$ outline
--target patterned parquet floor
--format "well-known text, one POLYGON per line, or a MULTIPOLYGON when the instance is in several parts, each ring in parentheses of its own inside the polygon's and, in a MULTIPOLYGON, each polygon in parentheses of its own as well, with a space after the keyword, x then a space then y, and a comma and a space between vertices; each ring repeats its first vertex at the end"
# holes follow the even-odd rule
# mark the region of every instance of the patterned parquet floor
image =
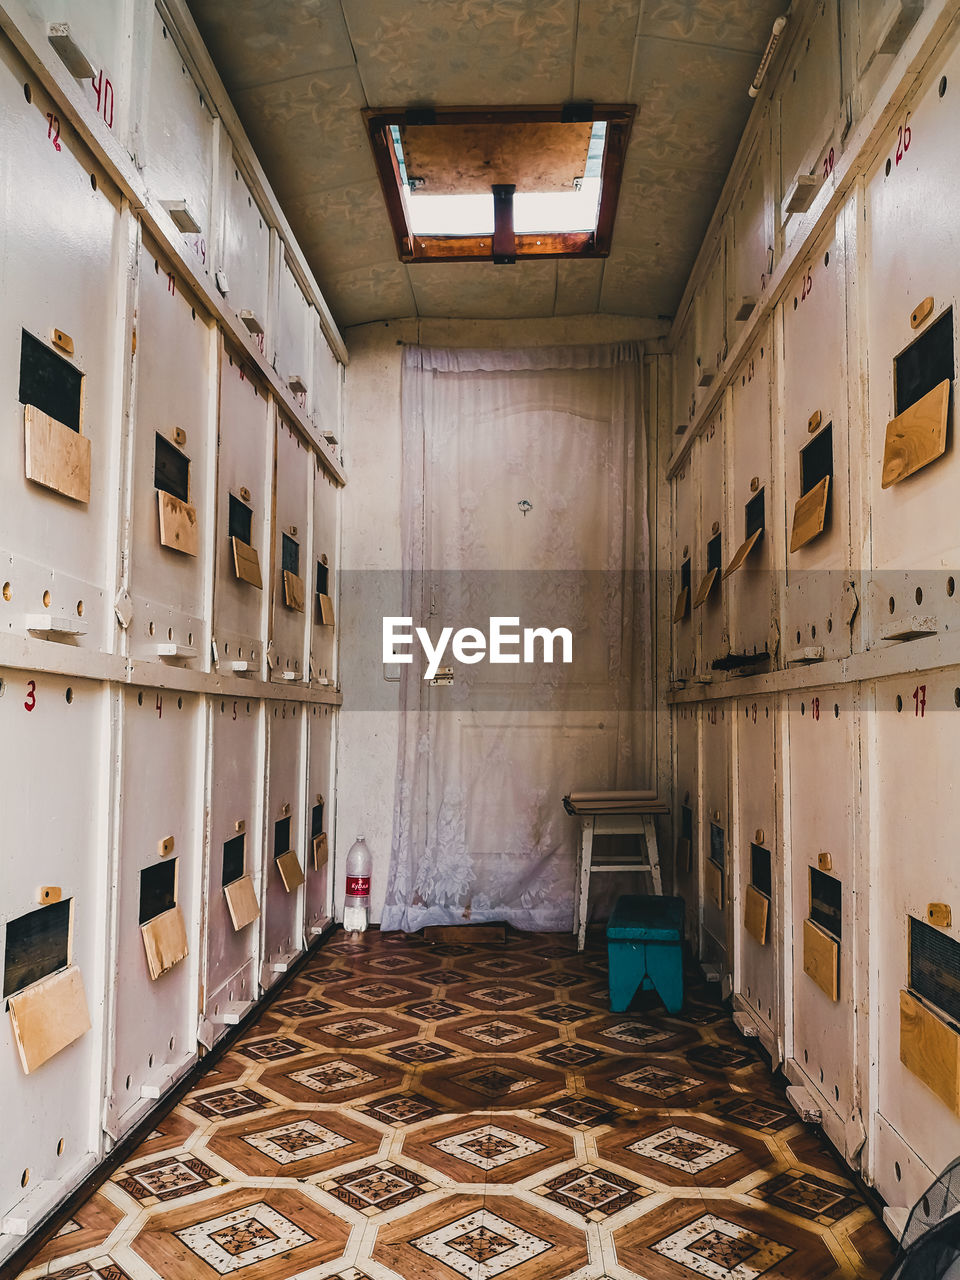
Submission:
POLYGON ((512 935, 504 946, 428 945, 420 937, 335 934, 264 1014, 43 1249, 24 1274, 83 1280, 293 1280, 601 1280, 735 1280, 879 1277, 892 1257, 890 1237, 816 1135, 798 1121, 759 1055, 739 1037, 725 1009, 689 974, 684 1012, 671 1018, 650 998, 625 1015, 609 1013, 603 937, 578 956, 567 935, 512 935))

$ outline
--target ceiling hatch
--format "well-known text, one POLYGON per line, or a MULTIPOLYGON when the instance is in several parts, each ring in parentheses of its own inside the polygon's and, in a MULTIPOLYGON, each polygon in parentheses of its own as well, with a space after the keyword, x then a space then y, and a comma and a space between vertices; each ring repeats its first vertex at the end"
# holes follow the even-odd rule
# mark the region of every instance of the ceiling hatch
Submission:
POLYGON ((570 103, 553 107, 515 108, 426 108, 364 111, 366 122, 400 258, 402 262, 478 260, 511 263, 524 258, 601 257, 609 255, 624 157, 636 107, 570 103))

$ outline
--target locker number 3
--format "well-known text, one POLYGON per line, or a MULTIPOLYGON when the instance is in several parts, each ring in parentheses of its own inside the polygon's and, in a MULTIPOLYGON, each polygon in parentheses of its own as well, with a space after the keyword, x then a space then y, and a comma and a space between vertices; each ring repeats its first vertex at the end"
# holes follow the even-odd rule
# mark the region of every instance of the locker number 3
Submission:
POLYGON ((26 711, 31 712, 34 710, 37 702, 36 697, 36 682, 32 680, 27 682, 27 696, 23 704, 26 711))

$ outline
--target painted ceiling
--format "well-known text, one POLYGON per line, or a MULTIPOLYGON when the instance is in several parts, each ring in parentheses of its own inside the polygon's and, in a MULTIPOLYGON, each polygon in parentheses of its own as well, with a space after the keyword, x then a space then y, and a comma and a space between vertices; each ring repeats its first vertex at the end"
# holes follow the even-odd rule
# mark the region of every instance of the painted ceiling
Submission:
POLYGON ((189 0, 190 8, 278 198, 340 327, 408 316, 490 318, 610 313, 651 317, 671 315, 676 308, 751 107, 747 92, 775 19, 786 7, 786 0, 189 0), (628 151, 611 255, 606 260, 524 262, 513 265, 399 262, 361 113, 363 107, 533 105, 570 100, 636 103, 638 110, 628 151))

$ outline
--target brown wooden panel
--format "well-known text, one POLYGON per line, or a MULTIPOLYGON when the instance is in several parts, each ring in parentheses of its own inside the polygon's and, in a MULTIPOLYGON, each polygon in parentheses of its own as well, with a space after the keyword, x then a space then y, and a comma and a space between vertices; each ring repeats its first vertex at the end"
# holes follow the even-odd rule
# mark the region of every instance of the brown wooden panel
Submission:
POLYGON ((258 588, 262 588, 262 579, 258 553, 255 549, 234 536, 231 540, 236 577, 258 588))
POLYGON ((288 850, 275 859, 283 883, 288 893, 294 891, 303 884, 305 878, 295 850, 288 850))
POLYGON ((423 194, 453 194, 488 193, 493 184, 514 184, 520 192, 559 192, 573 190, 574 179, 584 175, 593 122, 495 122, 399 126, 408 176, 423 180, 423 194))
POLYGON ((286 606, 300 612, 304 612, 305 602, 304 584, 302 578, 288 570, 283 570, 284 599, 286 606))
POLYGON ((706 865, 705 874, 707 890, 718 908, 722 910, 724 906, 724 870, 713 862, 708 860, 706 865))
POLYGON ((24 1073, 29 1074, 87 1032, 91 1025, 82 978, 78 966, 69 966, 64 970, 26 988, 9 999, 9 1012, 14 1036, 24 1073))
POLYGON ((946 379, 888 423, 885 441, 881 485, 883 489, 890 487, 940 457, 945 452, 950 391, 950 381, 946 379))
POLYGON ((89 439, 32 406, 26 405, 24 411, 25 437, 25 474, 29 480, 79 502, 88 503, 90 499, 91 471, 91 447, 89 439))
POLYGON ((260 911, 252 877, 245 875, 225 886, 224 893, 234 930, 239 931, 259 917, 260 911))
POLYGON ((718 568, 712 568, 706 574, 700 582, 696 595, 693 602, 693 608, 700 608, 707 600, 719 574, 718 568))
POLYGON ((900 990, 900 1058, 902 1063, 937 1095, 955 1113, 960 1115, 960 1035, 906 990, 900 990))
POLYGON ((823 531, 825 522, 829 493, 830 477, 826 475, 819 483, 798 499, 795 506, 790 545, 790 553, 794 552, 811 541, 823 531))
POLYGON ((689 597, 689 587, 683 587, 678 595, 673 615, 673 622, 677 623, 681 621, 686 617, 687 611, 687 604, 689 597))
POLYGON ((770 900, 752 885, 747 885, 745 892, 744 926, 747 932, 761 945, 766 945, 767 940, 770 900))
POLYGON ((724 579, 740 569, 763 533, 763 528, 754 531, 740 546, 722 575, 724 579))
POLYGON ((199 549, 199 535, 196 511, 194 507, 163 490, 157 490, 158 498, 161 544, 173 550, 196 557, 199 549))
POLYGON ((151 979, 155 981, 188 955, 188 945, 184 919, 179 904, 141 925, 145 953, 151 979))
POLYGON ((334 608, 332 598, 328 595, 321 593, 318 596, 320 616, 317 620, 324 625, 333 627, 335 622, 334 613, 334 608))
POLYGON ((312 853, 314 870, 319 871, 327 864, 329 854, 328 845, 328 838, 326 832, 321 832, 313 838, 312 845, 312 853))
POLYGON ((803 923, 803 970, 834 1002, 839 999, 839 943, 811 920, 805 919, 803 923))

